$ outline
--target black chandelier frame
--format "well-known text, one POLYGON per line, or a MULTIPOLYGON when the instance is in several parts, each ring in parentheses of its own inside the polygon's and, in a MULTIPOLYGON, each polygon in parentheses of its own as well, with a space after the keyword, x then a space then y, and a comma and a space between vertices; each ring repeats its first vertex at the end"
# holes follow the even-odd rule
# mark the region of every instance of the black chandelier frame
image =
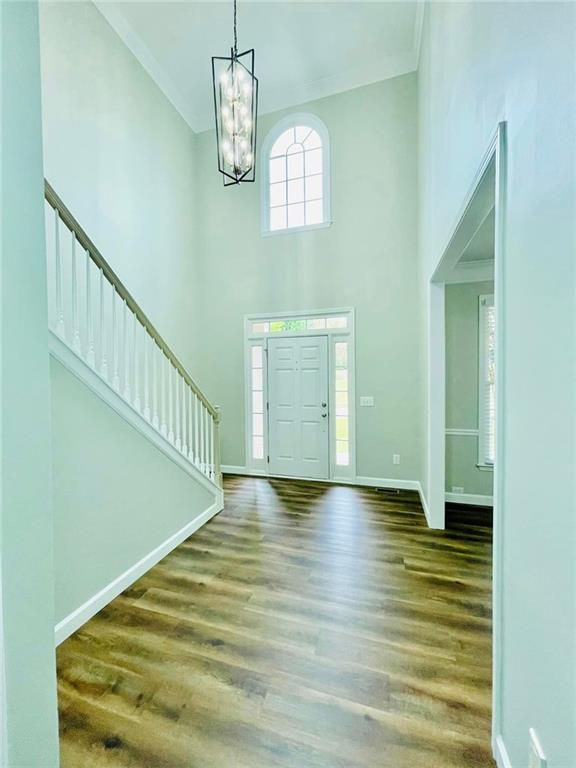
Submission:
POLYGON ((258 100, 258 79, 254 74, 255 50, 250 49, 240 54, 232 47, 229 57, 212 57, 213 90, 218 162, 218 169, 223 177, 224 186, 230 186, 243 182, 247 183, 255 181, 256 161, 258 100), (229 62, 226 68, 233 76, 236 67, 241 67, 246 73, 252 83, 251 114, 252 125, 250 147, 252 158, 252 166, 243 173, 231 174, 226 169, 223 154, 222 146, 224 139, 224 128, 221 116, 221 109, 223 97, 223 85, 218 81, 216 69, 217 62, 229 62), (246 57, 248 58, 248 65, 241 60, 246 57))
MULTIPOLYGON (((256 166, 258 96, 258 80, 254 73, 255 52, 253 48, 238 55, 237 36, 237 0, 233 0, 233 26, 234 42, 231 48, 230 57, 212 57, 212 67, 213 89, 218 161, 218 167, 223 178, 224 186, 229 186, 245 182, 254 182, 256 166), (218 62, 228 62, 228 66, 223 70, 231 74, 231 83, 235 84, 236 80, 234 76, 236 67, 241 67, 250 78, 251 86, 251 124, 250 141, 251 167, 242 173, 241 169, 234 168, 234 176, 226 170, 223 154, 223 127, 222 114, 223 86, 221 81, 217 81, 216 67, 218 62), (248 58, 249 66, 244 63, 244 58, 248 58)), ((232 116, 233 122, 235 117, 234 112, 232 116)), ((233 166, 232 162, 227 164, 233 166)), ((236 136, 233 141, 237 140, 236 136)))

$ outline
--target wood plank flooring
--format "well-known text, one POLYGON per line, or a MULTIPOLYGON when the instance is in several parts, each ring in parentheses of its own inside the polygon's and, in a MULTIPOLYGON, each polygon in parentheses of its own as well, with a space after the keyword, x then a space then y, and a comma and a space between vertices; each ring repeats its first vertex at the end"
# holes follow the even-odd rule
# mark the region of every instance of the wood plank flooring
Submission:
POLYGON ((491 627, 491 521, 488 511, 451 508, 445 533, 428 529, 416 494, 281 480, 227 476, 225 509, 58 648, 62 768, 474 768, 494 765, 490 753, 491 627))

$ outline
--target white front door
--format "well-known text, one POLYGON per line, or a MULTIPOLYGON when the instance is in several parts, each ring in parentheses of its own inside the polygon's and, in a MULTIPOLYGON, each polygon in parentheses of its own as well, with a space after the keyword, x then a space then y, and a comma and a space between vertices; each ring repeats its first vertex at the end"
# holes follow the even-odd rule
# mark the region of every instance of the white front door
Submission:
POLYGON ((273 474, 313 478, 329 478, 328 359, 328 345, 326 336, 270 338, 268 342, 269 444, 269 471, 273 474))

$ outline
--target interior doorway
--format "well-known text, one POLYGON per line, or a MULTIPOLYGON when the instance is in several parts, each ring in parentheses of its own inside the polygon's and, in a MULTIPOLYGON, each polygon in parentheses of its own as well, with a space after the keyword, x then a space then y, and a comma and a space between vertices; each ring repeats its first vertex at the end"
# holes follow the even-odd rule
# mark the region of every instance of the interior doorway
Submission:
POLYGON ((328 337, 319 335, 307 337, 272 338, 268 343, 268 433, 270 470, 273 474, 321 479, 328 479, 329 474, 328 367, 328 337))
POLYGON ((497 752, 501 734, 502 626, 503 565, 502 546, 506 471, 503 462, 505 395, 505 378, 504 339, 506 331, 504 299, 505 293, 505 227, 507 166, 506 123, 498 125, 471 187, 441 260, 428 285, 428 346, 429 366, 427 387, 428 417, 427 471, 428 493, 428 509, 426 513, 430 527, 445 528, 446 478, 446 385, 446 285, 487 280, 493 282, 493 292, 484 294, 484 319, 493 324, 491 341, 489 327, 484 342, 493 345, 483 363, 482 376, 492 367, 494 381, 486 377, 484 393, 493 410, 492 434, 479 423, 479 457, 492 464, 493 476, 493 576, 492 590, 493 644, 492 664, 493 668, 492 715, 493 750, 497 752), (493 246, 490 258, 479 257, 474 245, 488 237, 493 246))

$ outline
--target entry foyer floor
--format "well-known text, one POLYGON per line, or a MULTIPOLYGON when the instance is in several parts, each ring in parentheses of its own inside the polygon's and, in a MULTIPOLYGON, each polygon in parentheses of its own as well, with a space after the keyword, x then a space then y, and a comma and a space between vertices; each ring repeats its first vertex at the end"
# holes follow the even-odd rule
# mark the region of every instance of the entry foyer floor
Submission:
POLYGON ((491 525, 487 511, 450 508, 447 532, 429 531, 416 494, 292 481, 227 476, 225 509, 58 648, 62 768, 472 768, 495 765, 490 756, 491 600, 491 525))

